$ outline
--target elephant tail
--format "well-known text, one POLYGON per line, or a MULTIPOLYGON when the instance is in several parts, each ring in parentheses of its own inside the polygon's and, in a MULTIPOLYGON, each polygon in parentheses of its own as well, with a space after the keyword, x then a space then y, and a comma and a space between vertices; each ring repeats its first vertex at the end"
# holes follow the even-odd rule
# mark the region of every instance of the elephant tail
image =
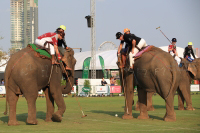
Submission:
MULTIPOLYGON (((5 87, 7 91, 8 87, 8 82, 9 78, 8 77, 8 72, 10 71, 6 71, 5 76, 5 87)), ((6 94, 6 106, 5 110, 4 115, 7 115, 7 110, 8 106, 7 108, 8 100, 8 96, 6 94)))
POLYGON ((174 67, 172 67, 170 71, 171 71, 172 75, 172 84, 168 94, 165 99, 166 101, 168 97, 172 92, 176 82, 176 68, 174 67))
POLYGON ((7 115, 7 96, 6 98, 6 108, 4 114, 5 115, 7 115))

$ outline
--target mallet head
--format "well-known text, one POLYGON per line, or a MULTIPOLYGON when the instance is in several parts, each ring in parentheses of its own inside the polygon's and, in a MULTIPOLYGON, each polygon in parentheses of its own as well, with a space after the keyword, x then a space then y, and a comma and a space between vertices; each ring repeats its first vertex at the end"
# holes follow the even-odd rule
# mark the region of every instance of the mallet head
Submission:
POLYGON ((80 118, 83 118, 87 116, 88 115, 84 115, 80 118))
POLYGON ((156 28, 157 29, 161 28, 160 27, 160 26, 156 28))

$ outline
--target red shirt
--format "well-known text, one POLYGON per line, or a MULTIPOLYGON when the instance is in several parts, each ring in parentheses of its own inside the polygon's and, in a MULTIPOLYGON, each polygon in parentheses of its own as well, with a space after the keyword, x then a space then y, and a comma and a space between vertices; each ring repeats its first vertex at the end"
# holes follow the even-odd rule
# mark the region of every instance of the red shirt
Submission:
POLYGON ((174 45, 170 44, 168 47, 168 49, 172 49, 172 52, 175 53, 176 51, 176 45, 174 45))
POLYGON ((46 38, 48 38, 48 42, 53 44, 54 45, 58 46, 58 34, 56 33, 55 33, 50 32, 46 33, 38 37, 38 39, 41 39, 39 40, 46 38), (49 41, 50 40, 52 41, 49 41))

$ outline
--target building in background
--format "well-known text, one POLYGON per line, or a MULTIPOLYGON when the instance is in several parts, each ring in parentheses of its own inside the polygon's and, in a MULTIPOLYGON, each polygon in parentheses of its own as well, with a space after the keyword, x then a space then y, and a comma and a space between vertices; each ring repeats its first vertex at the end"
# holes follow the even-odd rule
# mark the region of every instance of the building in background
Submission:
POLYGON ((26 47, 28 43, 33 43, 36 38, 37 36, 38 38, 38 0, 10 0, 10 10, 11 28, 11 47, 17 49, 21 49, 26 47))

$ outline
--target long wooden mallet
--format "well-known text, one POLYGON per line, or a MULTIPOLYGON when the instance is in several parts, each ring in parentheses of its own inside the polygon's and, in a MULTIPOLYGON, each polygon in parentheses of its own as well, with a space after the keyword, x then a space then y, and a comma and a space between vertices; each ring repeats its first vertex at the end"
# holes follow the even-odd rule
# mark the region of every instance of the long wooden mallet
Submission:
POLYGON ((124 94, 125 102, 127 110, 127 114, 129 115, 127 102, 126 93, 126 88, 124 82, 124 76, 123 71, 124 71, 122 67, 122 62, 120 57, 122 57, 122 55, 118 55, 118 59, 120 63, 120 67, 121 65, 120 69, 122 76, 122 84, 124 88, 124 94))
POLYGON ((171 44, 172 43, 162 31, 160 30, 160 26, 156 28, 156 30, 159 29, 161 33, 165 36, 170 43, 171 44))
MULTIPOLYGON (((60 61, 61 66, 67 77, 70 84, 70 87, 73 88, 73 87, 69 78, 67 71, 66 72, 65 68, 62 61, 61 63, 60 61)), ((76 95, 76 100, 78 103, 80 109, 82 113, 82 117, 80 118, 83 118, 87 116, 88 115, 85 115, 83 111, 79 101, 78 100, 77 96, 76 95)))

